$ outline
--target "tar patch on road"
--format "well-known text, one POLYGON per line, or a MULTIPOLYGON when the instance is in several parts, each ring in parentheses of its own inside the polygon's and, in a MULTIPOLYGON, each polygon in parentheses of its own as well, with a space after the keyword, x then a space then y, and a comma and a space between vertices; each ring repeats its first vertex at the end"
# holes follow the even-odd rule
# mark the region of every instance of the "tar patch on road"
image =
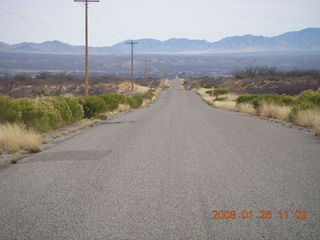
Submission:
POLYGON ((51 152, 47 152, 38 154, 30 158, 29 158, 22 162, 23 163, 43 162, 62 161, 95 161, 99 160, 108 155, 112 152, 112 150, 102 151, 92 150, 90 151, 71 151, 51 152))

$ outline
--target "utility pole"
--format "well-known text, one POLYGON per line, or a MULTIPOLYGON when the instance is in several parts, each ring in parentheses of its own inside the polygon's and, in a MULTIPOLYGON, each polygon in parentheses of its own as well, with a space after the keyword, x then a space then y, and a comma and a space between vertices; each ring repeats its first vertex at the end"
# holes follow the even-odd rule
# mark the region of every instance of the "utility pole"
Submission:
POLYGON ((130 41, 125 43, 132 45, 131 46, 131 79, 132 91, 133 91, 134 75, 134 58, 133 53, 134 55, 133 46, 136 44, 138 44, 138 42, 134 42, 133 40, 130 41))
POLYGON ((142 61, 146 62, 145 63, 145 67, 144 78, 145 83, 146 82, 148 78, 148 63, 151 61, 146 59, 142 61))
POLYGON ((80 2, 84 3, 85 7, 85 69, 84 86, 84 96, 88 96, 89 94, 89 87, 88 70, 88 7, 89 3, 94 2, 99 2, 99 0, 74 0, 74 2, 80 2))

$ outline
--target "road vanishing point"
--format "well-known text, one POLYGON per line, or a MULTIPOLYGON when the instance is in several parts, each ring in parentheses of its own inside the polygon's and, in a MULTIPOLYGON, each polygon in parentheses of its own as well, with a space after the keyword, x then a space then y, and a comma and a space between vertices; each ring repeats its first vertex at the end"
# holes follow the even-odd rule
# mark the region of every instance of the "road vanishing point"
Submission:
POLYGON ((173 88, 162 92, 158 100, 151 106, 123 114, 86 130, 43 152, 31 156, 0 172, 0 239, 6 240, 17 239, 29 240, 64 239, 72 240, 87 239, 238 239, 320 239, 320 139, 311 132, 288 127, 241 113, 211 108, 193 91, 179 91, 179 80, 172 80, 173 88), (235 219, 225 218, 231 216, 229 212, 236 215, 235 219), (280 217, 280 211, 284 212, 288 217, 280 217))

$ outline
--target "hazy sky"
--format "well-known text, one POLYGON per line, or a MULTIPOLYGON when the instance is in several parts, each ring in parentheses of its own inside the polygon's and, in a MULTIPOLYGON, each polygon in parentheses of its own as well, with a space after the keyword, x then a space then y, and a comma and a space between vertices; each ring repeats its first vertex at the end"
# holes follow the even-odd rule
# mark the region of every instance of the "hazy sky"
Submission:
MULTIPOLYGON (((90 46, 108 46, 127 39, 152 38, 163 40, 174 38, 204 39, 210 41, 216 41, 228 36, 250 34, 269 36, 277 35, 289 31, 299 30, 310 27, 320 27, 320 0, 157 0, 100 0, 100 3, 93 3, 89 5, 90 33, 90 46)), ((84 31, 84 7, 82 3, 76 3, 72 0, 1 0, 0 13, 0 41, 12 44, 25 41, 32 42, 42 42, 48 40, 57 40, 72 44, 83 45, 84 31)))

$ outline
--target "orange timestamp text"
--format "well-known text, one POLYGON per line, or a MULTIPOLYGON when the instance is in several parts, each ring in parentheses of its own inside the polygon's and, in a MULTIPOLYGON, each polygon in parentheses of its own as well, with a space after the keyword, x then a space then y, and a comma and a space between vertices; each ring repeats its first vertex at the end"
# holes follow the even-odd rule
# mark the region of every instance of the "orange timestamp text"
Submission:
POLYGON ((232 210, 212 210, 210 218, 213 219, 233 219, 231 220, 238 219, 271 219, 275 218, 282 219, 299 219, 303 220, 307 218, 307 214, 308 215, 306 210, 297 210, 293 211, 285 210, 276 211, 276 212, 269 210, 261 210, 257 211, 249 210, 238 211, 232 210))

